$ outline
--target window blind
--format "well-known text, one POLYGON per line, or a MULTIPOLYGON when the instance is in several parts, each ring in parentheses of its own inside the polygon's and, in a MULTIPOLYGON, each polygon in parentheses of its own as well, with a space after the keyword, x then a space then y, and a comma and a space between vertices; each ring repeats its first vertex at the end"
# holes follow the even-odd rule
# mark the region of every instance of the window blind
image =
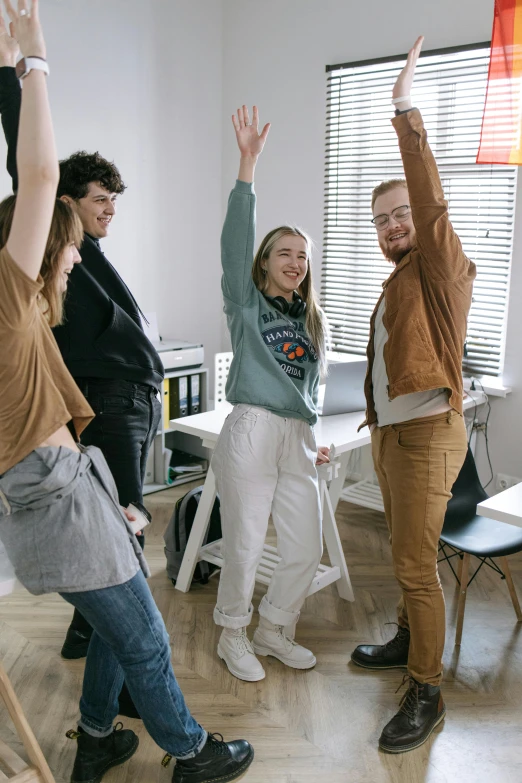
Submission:
MULTIPOLYGON (((486 89, 490 49, 488 43, 479 45, 424 54, 418 63, 412 95, 413 104, 421 111, 439 170, 452 222, 467 254, 477 265, 478 271, 469 318, 464 369, 475 374, 500 375, 502 370, 513 232, 517 166, 477 165, 475 161, 479 142, 486 89)), ((321 289, 321 298, 331 326, 333 350, 364 355, 369 335, 369 320, 385 280, 392 269, 381 254, 375 229, 371 223, 371 191, 380 181, 404 176, 396 134, 390 122, 393 112, 391 101, 392 87, 405 61, 405 56, 383 60, 327 67, 327 109, 324 243, 321 289)))

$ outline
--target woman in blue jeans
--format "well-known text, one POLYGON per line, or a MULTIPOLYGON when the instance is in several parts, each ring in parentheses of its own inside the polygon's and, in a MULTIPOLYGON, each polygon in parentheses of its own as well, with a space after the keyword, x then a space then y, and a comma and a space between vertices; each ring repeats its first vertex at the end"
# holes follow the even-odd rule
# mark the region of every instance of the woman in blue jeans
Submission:
MULTIPOLYGON (((99 783, 107 770, 133 756, 139 741, 131 730, 114 731, 113 723, 118 711, 118 697, 124 678, 145 726, 157 744, 177 759, 173 779, 177 783, 198 783, 234 780, 245 772, 253 757, 253 749, 244 739, 227 743, 206 732, 190 714, 171 668, 168 634, 146 582, 147 565, 118 500, 115 484, 101 451, 94 447, 80 447, 77 439, 94 415, 65 366, 50 330, 59 320, 69 272, 80 259, 76 247, 78 226, 70 209, 56 206, 58 168, 46 84, 47 73, 46 48, 39 22, 37 0, 19 0, 17 9, 5 0, 13 33, 25 58, 19 65, 24 83, 17 152, 19 194, 0 203, 0 538, 22 584, 35 595, 57 591, 89 620, 94 631, 86 662, 76 758, 71 783, 99 783)), ((2 18, 0 34, 8 35, 2 18)))

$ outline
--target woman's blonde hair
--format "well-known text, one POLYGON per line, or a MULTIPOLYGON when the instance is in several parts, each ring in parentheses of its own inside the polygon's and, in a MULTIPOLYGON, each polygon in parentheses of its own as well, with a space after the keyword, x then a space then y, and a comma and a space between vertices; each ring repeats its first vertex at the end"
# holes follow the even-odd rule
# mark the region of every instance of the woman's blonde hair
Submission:
MULTIPOLYGON (((40 294, 39 302, 50 326, 54 327, 63 322, 63 305, 65 293, 60 290, 57 284, 62 255, 66 248, 73 242, 78 248, 83 240, 83 229, 80 219, 69 205, 60 200, 56 200, 50 231, 41 268, 41 274, 44 284, 40 294)), ((11 228, 16 202, 16 196, 12 195, 0 202, 0 247, 4 247, 7 242, 11 228)))
POLYGON ((297 227, 285 225, 276 228, 269 232, 262 241, 255 256, 252 269, 252 277, 255 285, 263 293, 269 284, 261 262, 267 260, 276 242, 284 236, 289 235, 299 236, 305 240, 307 257, 307 274, 297 289, 297 293, 306 304, 306 330, 318 356, 322 373, 326 372, 327 366, 326 354, 328 338, 328 329, 326 317, 318 302, 318 298, 313 286, 311 271, 312 249, 312 241, 306 233, 297 227))

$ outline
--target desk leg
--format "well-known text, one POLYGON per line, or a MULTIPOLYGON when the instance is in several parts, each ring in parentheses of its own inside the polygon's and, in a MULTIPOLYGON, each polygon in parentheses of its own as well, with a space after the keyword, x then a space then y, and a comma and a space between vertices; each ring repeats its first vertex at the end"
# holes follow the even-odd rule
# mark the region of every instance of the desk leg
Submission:
POLYGON ((323 534, 331 564, 339 567, 341 575, 340 579, 336 583, 340 597, 351 602, 355 600, 341 541, 337 527, 333 508, 326 481, 322 480, 320 481, 323 529, 323 534))
POLYGON ((210 518, 216 495, 216 490, 215 477, 209 464, 209 466, 207 474, 198 508, 196 513, 177 580, 176 581, 175 588, 183 592, 188 592, 199 557, 199 553, 209 526, 210 518))
POLYGON ((351 452, 348 451, 335 458, 339 465, 339 469, 337 475, 330 483, 329 490, 329 494, 333 512, 335 513, 344 484, 351 452))

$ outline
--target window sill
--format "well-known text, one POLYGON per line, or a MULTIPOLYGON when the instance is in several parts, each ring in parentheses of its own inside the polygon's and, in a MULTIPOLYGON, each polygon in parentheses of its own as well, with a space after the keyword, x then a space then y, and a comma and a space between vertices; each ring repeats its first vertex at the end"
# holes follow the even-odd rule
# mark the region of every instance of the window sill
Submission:
MULTIPOLYGON (((489 396, 495 396, 505 398, 512 391, 511 387, 504 385, 501 378, 488 376, 483 376, 480 378, 475 380, 475 389, 478 391, 483 391, 489 396)), ((470 390, 472 377, 464 377, 464 388, 466 391, 470 390)))

